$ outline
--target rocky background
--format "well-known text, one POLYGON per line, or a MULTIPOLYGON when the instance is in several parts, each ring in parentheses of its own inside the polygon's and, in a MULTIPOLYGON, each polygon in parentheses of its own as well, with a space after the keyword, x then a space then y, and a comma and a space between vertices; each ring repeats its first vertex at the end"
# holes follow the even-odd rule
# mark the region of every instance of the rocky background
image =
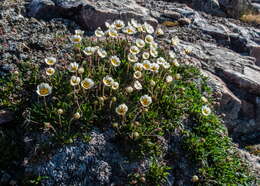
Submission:
MULTIPOLYGON (((202 72, 209 77, 210 83, 215 93, 217 110, 222 117, 230 136, 240 149, 241 157, 245 158, 250 164, 253 172, 260 175, 260 159, 257 155, 260 149, 260 24, 250 24, 237 20, 242 15, 249 12, 260 12, 260 0, 170 0, 166 1, 146 0, 19 0, 0 0, 0 77, 15 70, 20 61, 31 61, 36 63, 54 51, 60 54, 60 59, 65 55, 66 51, 60 42, 56 39, 58 34, 68 34, 79 28, 84 29, 90 36, 97 27, 104 27, 105 21, 119 19, 128 20, 132 18, 148 22, 154 25, 162 24, 166 33, 164 40, 168 39, 172 35, 177 35, 181 40, 181 45, 189 47, 191 51, 191 61, 201 68, 202 72)), ((81 142, 59 148, 50 159, 43 160, 34 164, 28 164, 28 160, 37 154, 37 145, 48 141, 47 136, 38 136, 33 138, 31 134, 17 137, 25 147, 25 157, 20 157, 20 161, 11 162, 13 170, 9 171, 0 170, 0 183, 17 185, 16 181, 20 175, 34 173, 42 175, 49 175, 50 179, 46 181, 45 185, 52 185, 56 183, 67 185, 100 185, 108 183, 120 183, 116 176, 111 176, 111 167, 117 167, 119 173, 134 168, 145 169, 148 162, 134 162, 130 166, 125 163, 126 159, 120 154, 119 150, 109 140, 114 137, 113 131, 102 133, 97 129, 92 131, 92 139, 89 144, 81 142)), ((6 110, 0 110, 0 127, 12 127, 14 116, 6 110)), ((184 157, 178 164, 178 167, 188 174, 192 173, 184 157)), ((189 182, 183 178, 172 177, 168 184, 184 185, 189 182)))

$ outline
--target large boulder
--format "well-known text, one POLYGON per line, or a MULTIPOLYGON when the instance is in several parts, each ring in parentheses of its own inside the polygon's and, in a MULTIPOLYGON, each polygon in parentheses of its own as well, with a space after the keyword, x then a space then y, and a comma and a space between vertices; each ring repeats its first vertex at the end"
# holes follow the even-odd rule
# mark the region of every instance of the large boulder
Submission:
POLYGON ((97 1, 89 0, 34 0, 30 3, 28 15, 34 17, 42 19, 50 19, 60 17, 67 18, 71 19, 75 21, 84 28, 90 30, 94 30, 98 27, 102 27, 106 21, 117 19, 121 19, 127 21, 132 18, 135 18, 139 20, 146 21, 154 25, 158 22, 150 16, 149 10, 137 4, 135 0, 122 0, 118 1, 110 0, 95 0, 97 1))

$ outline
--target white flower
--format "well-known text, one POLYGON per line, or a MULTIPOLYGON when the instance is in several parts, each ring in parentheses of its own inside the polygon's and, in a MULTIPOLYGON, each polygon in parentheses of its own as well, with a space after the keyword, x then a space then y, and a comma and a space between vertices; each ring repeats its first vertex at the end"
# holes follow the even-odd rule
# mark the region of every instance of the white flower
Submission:
POLYGON ((140 51, 138 47, 136 46, 131 46, 130 48, 130 52, 135 55, 137 55, 140 51))
POLYGON ((108 35, 113 38, 117 37, 118 35, 117 30, 110 28, 108 31, 108 35))
POLYGON ((116 67, 120 65, 121 63, 120 59, 116 56, 111 56, 110 59, 110 63, 114 66, 116 67))
POLYGON ((165 34, 164 33, 164 32, 159 26, 156 30, 156 35, 160 36, 165 34))
POLYGON ((166 62, 162 64, 163 68, 168 69, 170 68, 170 64, 167 62, 166 62))
POLYGON ((150 49, 157 49, 158 47, 158 43, 157 43, 153 41, 153 42, 150 43, 150 49))
POLYGON ((51 94, 52 92, 52 87, 47 83, 41 83, 41 84, 37 86, 37 90, 36 91, 39 96, 47 96, 51 94))
POLYGON ((64 110, 62 109, 58 109, 57 112, 59 115, 63 114, 64 112, 64 110))
POLYGON ((156 63, 152 63, 150 67, 150 69, 152 72, 156 72, 156 74, 159 70, 160 66, 156 63))
POLYGON ((98 37, 103 37, 105 34, 99 26, 95 31, 95 35, 98 37))
POLYGON ((123 29, 123 33, 130 35, 132 35, 136 33, 136 29, 132 26, 128 26, 123 29))
POLYGON ((152 48, 151 50, 150 48, 150 55, 155 58, 158 57, 158 51, 156 49, 152 48))
POLYGON ((72 116, 76 119, 79 119, 81 116, 79 112, 77 112, 72 116))
POLYGON ((107 76, 104 77, 103 80, 104 85, 109 87, 112 86, 112 85, 114 81, 112 77, 107 75, 107 76))
POLYGON ((123 21, 121 20, 117 20, 115 21, 114 21, 113 25, 115 29, 119 30, 125 27, 125 25, 123 21))
POLYGON ((131 53, 129 53, 128 56, 128 60, 131 62, 137 62, 138 61, 138 57, 135 55, 131 53))
POLYGON ((85 55, 89 56, 93 55, 97 48, 95 47, 86 47, 83 51, 85 55))
POLYGON ((125 115, 128 110, 128 108, 126 104, 123 104, 119 105, 116 109, 116 113, 119 115, 125 115))
POLYGON ((49 57, 45 58, 45 63, 50 66, 54 65, 57 61, 56 58, 52 57, 49 57))
POLYGON ((169 83, 173 81, 173 77, 169 75, 167 76, 166 77, 166 82, 169 83))
POLYGON ((74 72, 76 72, 78 70, 79 64, 75 62, 74 63, 70 63, 69 68, 68 66, 69 71, 74 72))
POLYGON ((117 82, 113 82, 112 85, 112 89, 115 90, 119 88, 119 83, 117 82))
POLYGON ((140 100, 141 104, 145 107, 148 107, 152 102, 152 98, 149 96, 147 95, 145 95, 141 97, 140 100))
POLYGON ((138 71, 135 71, 133 76, 134 76, 135 79, 140 79, 142 76, 142 72, 138 71))
POLYGON ((53 75, 55 73, 55 69, 50 67, 48 68, 46 68, 46 74, 49 76, 53 75))
POLYGON ((94 85, 94 81, 93 80, 89 78, 85 78, 85 79, 81 81, 81 86, 85 89, 89 89, 93 87, 94 85))
POLYGON ((134 71, 142 71, 143 69, 143 64, 141 63, 135 63, 133 66, 134 71))
POLYGON ((205 105, 206 106, 202 106, 202 114, 205 116, 207 116, 211 114, 211 109, 209 107, 205 105))
POLYGON ((71 36, 70 40, 75 44, 80 43, 82 39, 83 38, 79 35, 75 35, 71 36))
POLYGON ((144 60, 143 63, 143 68, 146 70, 150 70, 151 66, 151 62, 148 60, 144 60))
POLYGON ((142 89, 142 85, 141 84, 137 79, 134 83, 134 88, 138 90, 141 90, 142 89))
POLYGON ((172 45, 177 46, 178 45, 180 41, 178 37, 176 36, 172 38, 171 41, 172 45))
POLYGON ((176 54, 171 50, 169 51, 169 55, 171 59, 175 59, 176 58, 176 54))
POLYGON ((157 58, 156 63, 157 61, 157 64, 161 65, 167 61, 162 57, 158 57, 160 58, 157 58))
POLYGON ((147 42, 148 44, 153 42, 154 40, 154 39, 152 35, 146 35, 145 40, 146 44, 147 42))
POLYGON ((79 85, 80 81, 80 77, 74 76, 72 76, 70 80, 70 84, 73 86, 79 85))
POLYGON ((97 50, 97 54, 102 58, 105 58, 107 56, 107 52, 103 49, 101 49, 101 48, 97 50))
POLYGON ((78 69, 78 73, 81 74, 83 74, 85 70, 83 69, 85 68, 81 67, 78 69))
POLYGON ((152 34, 154 33, 154 29, 153 26, 152 26, 146 22, 145 22, 143 26, 143 27, 147 33, 152 34))
POLYGON ((142 54, 142 58, 146 60, 149 59, 150 55, 150 53, 149 52, 145 52, 142 54))
POLYGON ((204 103, 208 103, 208 99, 206 97, 202 96, 201 99, 204 103))
POLYGON ((75 30, 75 35, 77 35, 82 36, 84 33, 84 31, 77 29, 79 30, 75 30))
POLYGON ((177 60, 175 60, 171 63, 176 67, 179 67, 179 62, 178 64, 177 60))
POLYGON ((139 24, 138 24, 136 28, 137 28, 138 32, 144 33, 145 32, 145 28, 144 30, 143 25, 139 24))
POLYGON ((131 86, 127 86, 129 87, 126 87, 126 92, 128 93, 132 93, 133 92, 133 88, 131 86))
POLYGON ((109 22, 105 22, 105 25, 108 29, 112 27, 112 26, 109 22))
POLYGON ((137 47, 141 48, 145 47, 145 43, 144 40, 140 39, 137 39, 135 43, 136 43, 137 47))
POLYGON ((136 28, 140 25, 138 23, 135 19, 131 19, 131 25, 136 28))

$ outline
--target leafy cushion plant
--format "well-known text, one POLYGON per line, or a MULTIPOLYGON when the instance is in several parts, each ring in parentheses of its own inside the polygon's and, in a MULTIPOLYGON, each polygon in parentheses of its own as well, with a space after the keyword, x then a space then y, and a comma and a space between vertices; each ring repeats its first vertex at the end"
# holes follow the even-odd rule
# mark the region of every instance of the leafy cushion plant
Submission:
POLYGON ((160 39, 164 32, 160 27, 155 29, 147 23, 141 24, 133 20, 127 25, 120 19, 111 24, 105 23, 108 28, 105 32, 99 27, 95 32, 95 37, 85 38, 82 31, 76 30, 75 35, 70 36, 68 41, 71 42, 71 61, 61 62, 54 57, 49 56, 44 59, 44 68, 33 66, 35 72, 28 81, 35 87, 35 91, 31 92, 31 101, 26 102, 27 115, 26 119, 30 124, 30 128, 36 130, 47 130, 55 135, 56 139, 65 142, 72 142, 77 138, 85 139, 84 134, 96 127, 105 130, 112 128, 116 131, 118 140, 124 147, 123 151, 133 158, 149 157, 153 159, 151 166, 146 175, 129 175, 130 183, 134 184, 163 185, 167 180, 170 170, 168 166, 157 160, 164 156, 168 153, 164 147, 162 138, 167 140, 173 135, 175 130, 179 130, 184 138, 183 147, 193 157, 196 164, 200 168, 197 174, 190 178, 194 182, 201 184, 245 184, 250 182, 251 178, 241 160, 237 158, 236 154, 230 152, 232 144, 229 138, 223 134, 225 129, 218 119, 211 111, 210 89, 207 85, 206 78, 201 75, 199 70, 188 62, 189 49, 179 47, 180 40, 176 37, 165 43, 160 39))

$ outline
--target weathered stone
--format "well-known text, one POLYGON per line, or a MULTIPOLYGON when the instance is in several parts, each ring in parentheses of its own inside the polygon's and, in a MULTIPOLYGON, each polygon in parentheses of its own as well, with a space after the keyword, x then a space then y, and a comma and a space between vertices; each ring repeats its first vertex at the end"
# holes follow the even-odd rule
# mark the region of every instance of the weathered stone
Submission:
POLYGON ((181 24, 179 25, 187 25, 191 24, 191 20, 188 18, 181 18, 177 21, 181 24))
POLYGON ((256 58, 256 65, 260 66, 260 45, 258 46, 254 46, 251 48, 250 55, 251 56, 255 58, 256 58))
POLYGON ((6 110, 0 110, 0 126, 6 124, 10 123, 10 122, 14 121, 14 116, 13 112, 6 110))
POLYGON ((225 14, 223 10, 221 8, 219 4, 218 0, 193 0, 192 2, 193 7, 199 10, 201 10, 211 14, 221 16, 225 16, 225 14))
POLYGON ((175 11, 173 11, 165 10, 163 14, 162 15, 162 16, 173 19, 177 20, 181 18, 181 14, 175 11))
POLYGON ((72 0, 74 1, 66 0, 33 0, 30 5, 29 10, 29 15, 38 18, 45 19, 49 19, 57 17, 62 17, 69 18, 74 20, 84 28, 90 30, 94 30, 98 27, 102 27, 106 21, 118 19, 121 19, 128 22, 131 18, 134 18, 142 21, 146 21, 156 26, 157 21, 149 15, 149 10, 143 7, 138 4, 133 0, 122 0, 118 1, 108 0, 100 0, 96 1, 86 0, 72 0))

